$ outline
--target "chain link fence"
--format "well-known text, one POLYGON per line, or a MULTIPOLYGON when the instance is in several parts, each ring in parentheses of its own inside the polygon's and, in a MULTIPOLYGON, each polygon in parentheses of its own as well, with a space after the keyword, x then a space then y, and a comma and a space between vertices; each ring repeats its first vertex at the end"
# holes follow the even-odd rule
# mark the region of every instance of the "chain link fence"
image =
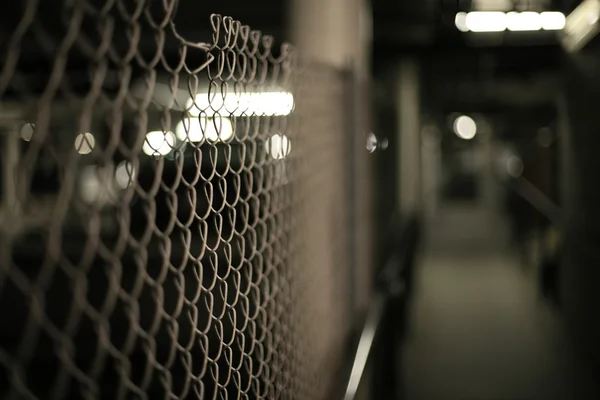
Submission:
MULTIPOLYGON (((274 39, 228 18, 213 16, 206 24, 213 36, 204 42, 190 41, 177 32, 177 1, 82 1, 46 2, 29 0, 5 6, 15 22, 0 32, 0 137, 1 145, 0 262, 0 397, 10 399, 116 398, 125 399, 329 398, 344 358, 351 325, 352 244, 349 165, 353 160, 347 142, 351 126, 347 104, 343 100, 349 82, 343 73, 328 67, 302 63, 291 46, 275 46, 274 39)), ((361 210, 358 226, 367 232, 369 214, 361 210)))

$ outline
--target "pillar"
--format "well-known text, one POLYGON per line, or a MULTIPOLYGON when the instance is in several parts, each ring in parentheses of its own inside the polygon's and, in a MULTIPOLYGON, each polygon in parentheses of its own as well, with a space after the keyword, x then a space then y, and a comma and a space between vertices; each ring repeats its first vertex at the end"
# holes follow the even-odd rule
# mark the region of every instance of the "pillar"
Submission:
MULTIPOLYGON (((339 141, 344 153, 345 192, 344 201, 349 202, 348 229, 349 235, 348 246, 350 250, 348 264, 350 279, 350 317, 364 314, 369 306, 373 275, 371 247, 372 240, 371 229, 373 218, 371 211, 372 180, 370 155, 366 151, 366 136, 370 129, 370 98, 369 94, 372 29, 370 0, 291 0, 289 10, 289 40, 297 48, 300 57, 307 70, 333 71, 335 76, 343 77, 343 92, 336 101, 340 104, 331 104, 331 109, 341 106, 344 114, 343 141, 339 141)), ((359 318, 351 322, 355 324, 363 318, 359 318)))
POLYGON ((565 93, 559 104, 560 125, 561 129, 558 144, 560 148, 559 164, 560 168, 562 260, 559 273, 560 289, 560 301, 569 330, 575 337, 575 342, 600 371, 600 318, 600 253, 599 249, 600 237, 600 188, 598 184, 598 171, 600 171, 600 158, 598 154, 600 146, 600 116, 597 110, 597 100, 600 95, 600 80, 597 74, 597 67, 600 63, 600 51, 595 54, 571 54, 565 61, 564 85, 565 93))
POLYGON ((420 87, 418 62, 413 59, 404 59, 399 63, 397 82, 397 98, 396 102, 398 122, 398 136, 396 153, 398 157, 397 162, 398 171, 397 176, 397 199, 398 203, 397 207, 403 217, 416 216, 420 217, 422 210, 421 169, 421 154, 420 87))
POLYGON ((490 219, 490 221, 495 221, 498 216, 499 208, 498 202, 501 195, 498 189, 498 185, 495 170, 495 162, 496 152, 493 131, 487 122, 481 121, 478 125, 478 137, 479 141, 477 150, 480 156, 479 163, 479 174, 480 180, 479 185, 479 189, 481 204, 485 213, 490 219))
POLYGON ((303 59, 317 62, 343 69, 350 65, 354 49, 353 36, 350 30, 353 21, 358 20, 351 15, 355 12, 355 0, 350 1, 344 0, 295 0, 291 2, 289 20, 290 40, 299 50, 303 59))
POLYGON ((435 125, 430 125, 423 128, 421 134, 421 146, 422 152, 421 156, 422 164, 422 196, 424 208, 424 218, 431 219, 434 217, 439 205, 439 196, 441 180, 442 164, 441 133, 435 125))

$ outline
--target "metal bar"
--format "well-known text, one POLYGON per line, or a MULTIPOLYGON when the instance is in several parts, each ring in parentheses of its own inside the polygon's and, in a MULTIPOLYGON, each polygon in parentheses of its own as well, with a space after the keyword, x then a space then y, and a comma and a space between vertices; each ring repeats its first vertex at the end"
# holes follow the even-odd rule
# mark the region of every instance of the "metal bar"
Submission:
MULTIPOLYGON (((399 299, 409 290, 403 274, 413 260, 412 252, 417 243, 414 238, 418 237, 414 219, 409 219, 402 229, 395 252, 389 258, 378 277, 379 289, 373 299, 359 341, 353 360, 350 376, 345 393, 344 400, 352 400, 356 398, 360 386, 363 380, 369 359, 373 354, 376 340, 385 321, 386 309, 392 299, 399 299)), ((398 341, 399 337, 393 333, 389 336, 389 340, 398 341)), ((395 357, 395 352, 391 352, 388 356, 395 357)), ((390 343, 386 348, 394 348, 390 343)), ((394 374, 394 371, 387 371, 386 373, 394 374)))
POLYGON ((353 400, 356 396, 366 368, 367 362, 372 351, 374 341, 378 330, 382 320, 383 312, 387 300, 385 295, 379 294, 375 298, 369 311, 367 319, 361 335, 355 355, 350 377, 344 397, 345 400, 353 400))
POLYGON ((534 207, 538 211, 554 224, 558 225, 560 221, 560 208, 555 204, 549 198, 530 182, 526 178, 521 177, 517 179, 514 190, 518 194, 534 207))

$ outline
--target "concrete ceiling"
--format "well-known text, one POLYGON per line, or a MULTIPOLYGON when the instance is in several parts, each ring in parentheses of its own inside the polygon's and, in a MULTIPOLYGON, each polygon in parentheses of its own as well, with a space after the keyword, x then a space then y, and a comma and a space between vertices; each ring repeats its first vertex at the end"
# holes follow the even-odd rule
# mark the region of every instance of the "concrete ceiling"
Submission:
MULTIPOLYGON (((470 0, 370 0, 373 14, 374 44, 376 52, 393 53, 409 48, 464 46, 466 42, 466 36, 459 33, 454 26, 454 17, 456 12, 469 8, 470 0)), ((200 41, 209 39, 210 29, 209 17, 213 13, 231 16, 254 28, 275 36, 280 40, 286 40, 286 25, 290 0, 220 0, 211 2, 190 0, 180 0, 176 17, 177 30, 183 35, 200 41)), ((63 0, 43 0, 38 7, 38 21, 50 32, 64 30, 63 0)), ((29 2, 21 2, 17 0, 8 0, 3 6, 0 15, 0 46, 15 28, 29 2)), ((551 0, 553 9, 567 10, 573 8, 580 0, 551 0)), ((104 0, 86 0, 94 4, 104 4, 104 0)), ((92 20, 84 22, 86 26, 93 29, 94 24, 92 20)), ((150 48, 153 44, 152 37, 147 44, 150 48)), ((35 48, 30 52, 35 54, 35 48)))
MULTIPOLYGON (((494 79, 510 83, 492 94, 487 93, 488 102, 501 104, 512 98, 517 99, 522 103, 534 103, 536 98, 543 102, 548 97, 545 91, 536 86, 534 90, 530 88, 529 76, 543 70, 545 74, 558 68, 560 50, 554 35, 501 35, 502 40, 482 41, 458 31, 454 25, 454 15, 461 10, 469 10, 470 0, 370 0, 373 13, 374 59, 376 73, 381 65, 391 65, 398 56, 408 53, 425 58, 425 76, 431 90, 430 97, 456 102, 456 88, 449 91, 447 82, 463 80, 464 101, 480 101, 485 97, 474 92, 480 86, 475 78, 482 72, 482 60, 491 60, 494 79), (466 90, 470 82, 474 87, 466 90)), ((206 2, 191 0, 181 0, 175 21, 178 32, 193 41, 210 41, 210 14, 215 13, 231 16, 254 28, 281 39, 286 39, 286 24, 290 0, 225 0, 206 2)), ((57 38, 64 36, 64 23, 61 12, 64 3, 60 0, 43 0, 39 5, 38 21, 43 30, 25 38, 30 45, 21 45, 22 58, 30 61, 31 72, 35 75, 41 68, 40 57, 51 60, 54 54, 51 50, 40 51, 39 41, 53 37, 51 32, 58 32, 57 38)), ((0 48, 23 14, 23 7, 29 3, 12 0, 6 2, 0 15, 0 48)), ((569 12, 578 4, 579 0, 554 0, 550 8, 569 12)), ((151 33, 144 35, 139 45, 150 54, 156 51, 155 37, 151 33)), ((177 41, 167 43, 167 52, 175 58, 179 57, 177 41)), ((85 72, 85 63, 77 67, 78 54, 70 54, 69 63, 85 72)), ((83 30, 92 36, 95 28, 93 21, 85 21, 83 30)), ((103 5, 105 0, 86 0, 103 5)), ((58 43, 49 43, 56 48, 58 43)), ((80 60, 87 61, 80 54, 80 60)))

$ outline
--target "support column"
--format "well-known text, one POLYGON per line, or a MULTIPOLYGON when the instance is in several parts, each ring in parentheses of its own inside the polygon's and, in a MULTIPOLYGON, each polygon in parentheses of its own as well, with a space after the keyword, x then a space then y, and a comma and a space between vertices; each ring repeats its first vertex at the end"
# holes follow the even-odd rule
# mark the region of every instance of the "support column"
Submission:
MULTIPOLYGON (((292 0, 289 12, 289 39, 298 50, 301 58, 307 69, 325 70, 343 78, 343 92, 339 97, 339 104, 331 104, 333 110, 339 111, 340 106, 343 110, 343 145, 341 157, 345 159, 344 171, 345 175, 345 199, 348 203, 348 247, 350 251, 348 255, 349 287, 350 296, 349 303, 350 318, 363 314, 369 306, 373 275, 371 245, 372 241, 371 226, 373 218, 371 214, 370 188, 372 177, 370 165, 372 157, 366 151, 366 136, 370 129, 370 98, 369 94, 371 47, 371 13, 368 0, 292 0)), ((352 324, 357 324, 361 318, 357 318, 352 324)))
POLYGON ((478 125, 478 135, 480 142, 478 151, 481 157, 480 162, 480 195, 482 206, 486 213, 490 217, 490 221, 494 222, 497 217, 499 209, 498 201, 500 194, 497 189, 497 180, 495 174, 495 146, 493 138, 493 132, 486 122, 478 125))
POLYGON ((439 204, 439 195, 441 180, 442 164, 441 133, 435 125, 430 125, 422 129, 421 145, 422 177, 422 195, 424 211, 424 218, 430 220, 434 218, 439 204))
POLYGON ((293 0, 291 3, 289 19, 290 33, 290 40, 299 50, 304 60, 314 61, 339 68, 344 69, 350 66, 356 49, 355 43, 356 25, 358 18, 356 10, 357 0, 293 0), (355 25, 352 31, 353 22, 355 25))
POLYGON ((397 199, 399 203, 397 207, 403 217, 416 215, 420 217, 422 210, 421 172, 421 153, 420 88, 418 61, 410 59, 404 59, 399 66, 397 84, 397 99, 396 103, 398 120, 398 136, 396 153, 398 157, 397 164, 398 171, 397 178, 397 199))

